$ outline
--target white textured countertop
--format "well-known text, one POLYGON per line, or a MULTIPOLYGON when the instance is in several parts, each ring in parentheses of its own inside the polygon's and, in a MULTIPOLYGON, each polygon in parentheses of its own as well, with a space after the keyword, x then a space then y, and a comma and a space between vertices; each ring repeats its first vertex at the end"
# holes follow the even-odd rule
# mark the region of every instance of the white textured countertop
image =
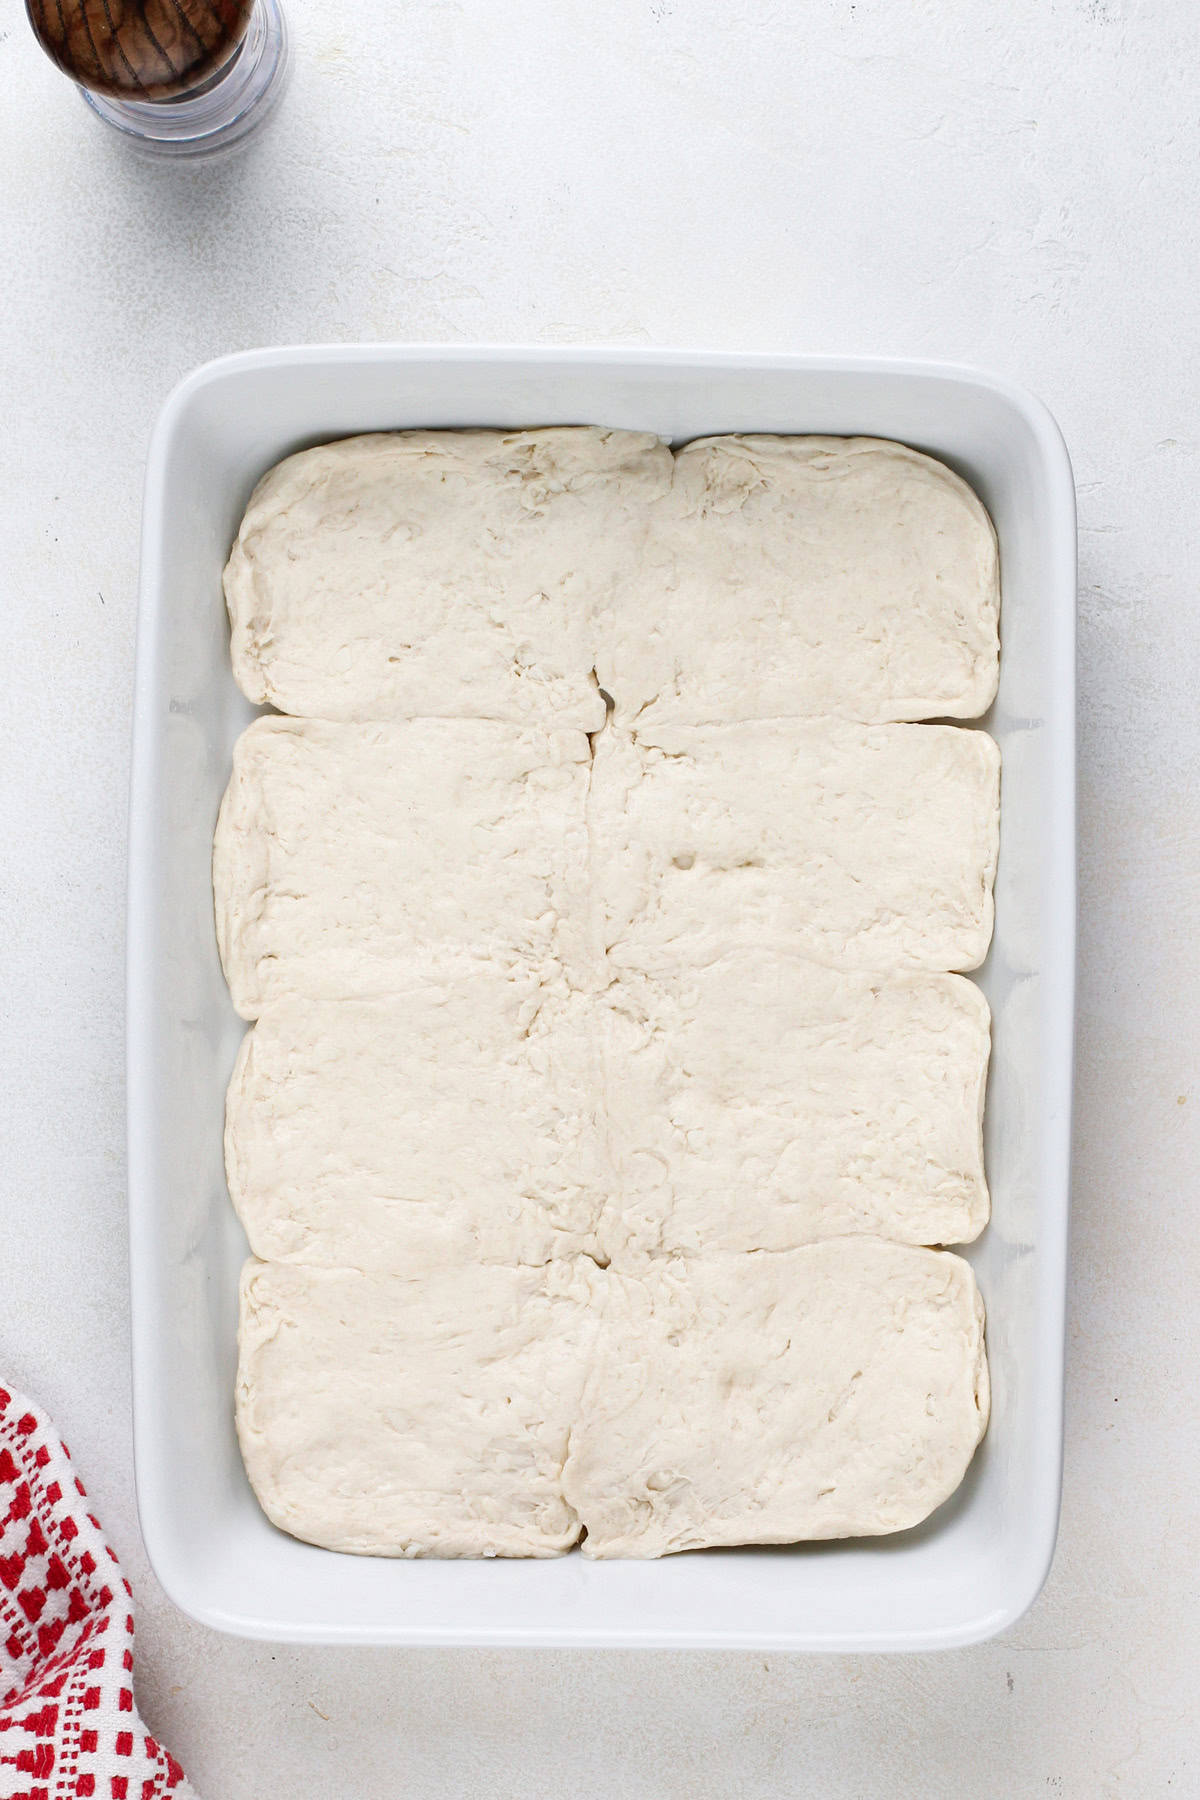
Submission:
POLYGON ((0 1368, 53 1411, 135 1587, 140 1704, 207 1800, 379 1800, 558 1793, 629 1800, 963 1800, 1200 1796, 1196 1721, 1200 1451, 1192 1359, 1200 1252, 1195 1185, 1200 1159, 1200 515, 1199 237, 1200 17, 1192 0, 806 0, 624 0, 496 5, 493 0, 288 0, 298 56, 286 107, 261 143, 220 169, 149 168, 130 161, 37 50, 16 0, 0 8, 0 586, 7 628, 1 746, 5 1177, 0 1208, 0 1368), (997 368, 1036 390, 1059 417, 1075 462, 1080 498, 1081 975, 1065 1501, 1059 1553, 1043 1599, 1007 1637, 970 1651, 913 1659, 581 1652, 342 1652, 240 1644, 191 1625, 159 1593, 139 1545, 130 1467, 122 1066, 122 948, 127 758, 141 471, 152 416, 176 377, 203 358, 268 341, 362 339, 626 343, 937 356, 997 368))

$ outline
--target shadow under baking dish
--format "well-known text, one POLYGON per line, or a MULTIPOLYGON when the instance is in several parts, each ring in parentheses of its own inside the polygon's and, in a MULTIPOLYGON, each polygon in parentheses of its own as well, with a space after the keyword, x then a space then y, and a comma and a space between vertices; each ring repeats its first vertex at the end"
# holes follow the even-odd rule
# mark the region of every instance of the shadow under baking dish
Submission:
POLYGON ((175 1603, 205 1624, 247 1636, 324 1643, 686 1646, 860 1651, 933 1648, 974 1642, 1008 1626, 1036 1597, 1052 1557, 1059 1508, 1074 962, 1074 495, 1066 448, 1039 402, 997 378, 933 364, 689 353, 344 346, 272 349, 229 357, 194 372, 167 399, 151 443, 146 484, 135 706, 128 928, 128 1076, 135 1455, 141 1525, 153 1567, 175 1603), (650 1562, 393 1560, 344 1556, 299 1543, 270 1526, 249 1489, 233 1431, 237 1275, 247 1247, 226 1195, 221 1151, 223 1095, 241 1033, 216 958, 210 883, 211 838, 236 736, 254 714, 231 677, 220 571, 255 479, 287 453, 322 440, 376 429, 588 423, 653 430, 674 441, 733 431, 884 436, 924 449, 964 474, 992 513, 1001 546, 1003 648, 999 699, 985 723, 1002 746, 1003 795, 995 941, 979 977, 994 1014, 985 1136, 993 1222, 968 1255, 987 1301, 992 1425, 960 1490, 923 1525, 892 1537, 780 1548, 701 1551, 650 1562))

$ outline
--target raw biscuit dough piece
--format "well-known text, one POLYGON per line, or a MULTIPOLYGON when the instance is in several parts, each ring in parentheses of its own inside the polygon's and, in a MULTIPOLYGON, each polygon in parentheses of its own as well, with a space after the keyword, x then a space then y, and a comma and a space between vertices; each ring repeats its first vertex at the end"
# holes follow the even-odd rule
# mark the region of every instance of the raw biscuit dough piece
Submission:
POLYGON ((918 1245, 966 1242, 982 1231, 988 1212, 981 1127, 989 1048, 989 1010, 979 987, 960 976, 930 973, 846 974, 800 959, 744 950, 702 966, 682 965, 648 976, 625 971, 606 994, 606 1098, 618 1193, 603 1222, 603 1250, 615 1263, 634 1253, 783 1250, 821 1239, 862 1233, 918 1245))
POLYGON ((973 969, 984 959, 991 938, 999 808, 999 751, 985 732, 950 726, 897 724, 874 726, 826 719, 606 732, 599 738, 588 803, 599 932, 615 965, 652 968, 666 960, 704 961, 738 946, 800 954, 842 969, 973 969))
POLYGON ((458 1557, 559 1555, 577 1541, 580 1521, 562 1493, 562 1468, 579 1401, 593 1318, 588 1306, 588 1264, 515 1269, 467 1262, 448 1268, 429 1266, 406 1278, 250 1261, 242 1273, 236 1422, 247 1474, 263 1509, 277 1527, 326 1548, 363 1554, 458 1557))
POLYGON ((586 734, 480 721, 431 720, 374 724, 333 723, 266 716, 254 722, 239 740, 216 831, 214 865, 218 944, 235 1008, 248 1019, 288 994, 322 999, 388 993, 418 961, 467 955, 482 967, 527 965, 549 980, 566 966, 581 986, 589 980, 585 799, 590 761, 586 734))
POLYGON ((671 505, 656 512, 653 567, 643 591, 618 595, 612 627, 598 660, 599 676, 626 721, 700 723, 831 714, 872 722, 980 716, 995 698, 998 676, 998 562, 994 529, 976 494, 945 466, 900 444, 868 439, 736 436, 694 441, 676 455, 671 505))
POLYGON ((248 697, 294 714, 341 719, 426 716, 485 717, 599 728, 605 715, 594 677, 593 609, 641 578, 654 505, 670 495, 673 458, 654 435, 582 426, 528 431, 416 431, 351 438, 292 455, 262 479, 251 499, 225 573, 235 676, 248 697))
POLYGON ((328 1001, 288 998, 267 1007, 242 1045, 227 1098, 225 1145, 229 1190, 255 1255, 280 1261, 403 1273, 435 1263, 449 1268, 470 1261, 540 1264, 590 1248, 606 1193, 595 1016, 586 996, 546 989, 529 972, 429 968, 412 973, 386 998, 328 1001))
POLYGON ((982 1305, 970 1266, 955 1255, 864 1238, 830 1240, 787 1252, 649 1261, 637 1275, 610 1270, 608 1305, 565 1470, 566 1496, 587 1527, 584 1554, 596 1557, 651 1557, 705 1546, 780 1543, 887 1533, 915 1526, 958 1487, 985 1427, 989 1406, 982 1305))

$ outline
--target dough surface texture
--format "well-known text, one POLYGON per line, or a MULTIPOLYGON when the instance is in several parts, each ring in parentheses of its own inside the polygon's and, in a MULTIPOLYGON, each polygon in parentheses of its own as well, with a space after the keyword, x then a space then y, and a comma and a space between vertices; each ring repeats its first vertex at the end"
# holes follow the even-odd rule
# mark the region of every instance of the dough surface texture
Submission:
POLYGON ((999 753, 986 733, 933 724, 867 726, 826 718, 705 727, 663 726, 627 734, 615 729, 598 739, 589 803, 600 934, 614 965, 650 968, 665 957, 709 960, 722 950, 741 946, 803 955, 845 969, 970 970, 982 962, 991 939, 999 809, 999 753))
POLYGON ((225 573, 235 675, 249 698, 294 714, 337 719, 438 716, 531 720, 597 729, 605 717, 597 686, 613 695, 622 721, 703 723, 841 713, 868 722, 981 715, 994 699, 998 674, 998 572, 995 533, 978 497, 947 467, 904 446, 874 440, 737 436, 694 441, 675 453, 654 435, 577 426, 515 432, 408 432, 373 434, 304 450, 275 467, 255 489, 225 573))
POLYGON ((980 716, 995 698, 998 678, 999 579, 996 540, 989 516, 972 490, 945 466, 902 445, 867 439, 735 436, 694 441, 676 453, 671 506, 656 513, 654 595, 618 597, 614 630, 599 637, 598 673, 625 721, 702 723, 838 714, 868 722, 980 716))
POLYGON ((583 427, 514 432, 399 432, 357 437, 300 452, 270 471, 253 494, 225 573, 235 675, 248 697, 286 712, 335 719, 435 716, 489 718, 598 728, 605 715, 593 676, 595 612, 640 576, 655 507, 670 496, 673 463, 669 449, 654 435, 583 427))
POLYGON ((781 1543, 894 1532, 919 1523, 957 1487, 987 1423, 988 1395, 981 1302, 969 1264, 951 1254, 864 1238, 837 1239, 778 1254, 721 1255, 649 1263, 637 1276, 613 1278, 565 1471, 565 1495, 587 1526, 585 1556, 653 1557, 704 1546, 781 1543))
POLYGON ((251 1247, 241 1289, 236 1425, 251 1486, 275 1525, 313 1544, 363 1555, 469 1557, 655 1557, 706 1546, 789 1543, 901 1531, 928 1517, 960 1483, 989 1416, 982 1304, 969 1264, 937 1246, 972 1241, 989 1218, 981 1128, 991 1023, 983 993, 963 976, 988 954, 999 835, 999 750, 987 733, 944 722, 980 717, 997 693, 999 588, 996 538, 984 507, 953 471, 904 446, 864 439, 720 437, 673 449, 651 433, 555 425, 530 431, 400 431, 349 439, 292 455, 257 484, 224 573, 235 677, 250 700, 275 707, 239 739, 212 850, 217 947, 245 1034, 226 1099, 227 1185, 251 1247))
POLYGON ((605 1108, 619 1197, 604 1220, 603 1248, 614 1264, 632 1253, 785 1250, 821 1238, 865 1233, 917 1245, 962 1243, 979 1235, 989 1215, 981 1126, 989 1047, 989 1011, 977 986, 956 975, 919 973, 882 976, 848 974, 795 958, 740 950, 706 964, 681 963, 648 976, 627 972, 609 991, 605 1108))
POLYGON ((569 967, 578 986, 590 985, 585 800, 590 761, 586 734, 481 721, 422 720, 374 724, 348 724, 267 716, 250 725, 236 746, 232 779, 219 815, 213 854, 218 942, 234 1004, 243 1017, 255 1018, 267 1002, 289 996, 328 999, 386 993, 415 966, 440 957, 468 957, 486 968, 533 967, 548 981, 569 967))
POLYGON ((602 1154, 601 1080, 593 1012, 585 996, 543 988, 534 974, 466 966, 414 970, 387 997, 330 1001, 289 998, 268 1006, 242 1045, 227 1098, 226 1161, 230 1192, 255 1255, 280 1261, 401 1273, 440 1262, 450 1267, 470 1259, 535 1265, 590 1249, 611 1182, 602 1154))
POLYGON ((534 1270, 474 1264, 420 1266, 404 1277, 250 1261, 242 1273, 236 1425, 249 1478, 270 1520, 293 1535, 326 1547, 360 1554, 553 1557, 577 1542, 580 1521, 563 1496, 562 1473, 595 1323, 585 1263, 534 1270))

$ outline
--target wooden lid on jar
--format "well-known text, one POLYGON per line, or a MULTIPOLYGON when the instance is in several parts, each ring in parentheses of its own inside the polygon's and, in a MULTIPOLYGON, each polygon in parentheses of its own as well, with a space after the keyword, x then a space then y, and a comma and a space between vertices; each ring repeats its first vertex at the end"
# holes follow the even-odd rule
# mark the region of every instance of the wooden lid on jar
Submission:
POLYGON ((245 34, 255 0, 25 0, 30 21, 43 48, 68 75, 88 89, 128 100, 168 99, 189 93, 216 74, 236 51, 245 34))

